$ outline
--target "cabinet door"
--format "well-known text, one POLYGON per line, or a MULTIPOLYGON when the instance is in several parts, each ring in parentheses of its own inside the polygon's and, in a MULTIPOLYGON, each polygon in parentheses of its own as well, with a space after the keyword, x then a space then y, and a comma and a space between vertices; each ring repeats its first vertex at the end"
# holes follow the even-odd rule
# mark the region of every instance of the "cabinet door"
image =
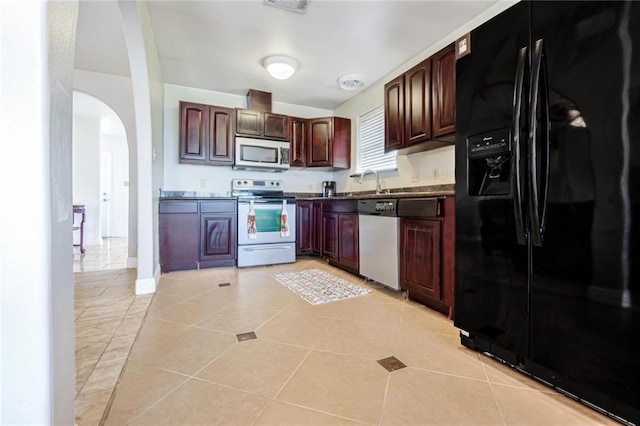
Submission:
POLYGON ((312 225, 313 203, 312 201, 297 201, 296 206, 297 210, 296 215, 296 247, 298 255, 309 254, 313 252, 313 229, 312 225))
POLYGON ((431 59, 429 58, 412 68, 404 74, 404 94, 405 98, 404 119, 405 128, 404 133, 404 146, 408 146, 431 139, 431 59))
POLYGON ((334 168, 350 169, 351 151, 351 120, 346 118, 336 117, 332 117, 332 140, 331 165, 334 168))
POLYGON ((385 85, 384 89, 385 97, 384 101, 385 113, 385 152, 402 148, 404 143, 404 75, 401 75, 385 85))
POLYGON ((208 160, 213 163, 228 164, 232 164, 234 160, 234 109, 211 106, 209 109, 209 148, 208 160))
POLYGON ((311 119, 308 124, 307 143, 307 166, 332 166, 332 122, 331 118, 311 119))
POLYGON ((263 133, 264 123, 264 113, 260 111, 256 111, 243 109, 236 109, 236 133, 243 135, 260 137, 263 133))
POLYGON ((401 241, 400 280, 401 286, 411 292, 415 292, 437 301, 442 301, 440 272, 441 260, 441 222, 434 220, 403 219, 401 221, 401 241))
POLYGON ((432 92, 433 114, 433 137, 443 136, 455 132, 455 49, 453 44, 435 54, 432 58, 432 92))
POLYGON ((338 248, 338 213, 323 212, 322 217, 322 255, 332 259, 337 260, 339 255, 338 248))
POLYGON ((358 214, 339 214, 338 223, 339 253, 338 259, 340 263, 355 270, 359 270, 359 246, 358 242, 359 238, 358 229, 358 214))
POLYGON ((321 256, 322 254, 322 243, 323 233, 322 228, 323 224, 322 217, 322 201, 314 201, 312 208, 312 221, 311 223, 313 231, 312 232, 312 250, 314 254, 321 256))
POLYGON ((233 236, 236 221, 235 216, 217 215, 200 215, 200 229, 201 233, 200 248, 200 260, 227 259, 235 259, 236 247, 233 236))
POLYGON ((209 106, 199 104, 184 102, 180 102, 179 107, 180 110, 179 114, 180 118, 179 137, 180 150, 179 163, 198 163, 207 161, 207 154, 206 152, 209 138, 208 133, 209 129, 208 125, 209 121, 209 106))
POLYGON ((303 167, 307 165, 306 160, 305 132, 306 128, 306 120, 298 118, 291 118, 291 135, 290 158, 290 165, 292 166, 303 167))
POLYGON ((198 265, 198 249, 199 223, 197 202, 161 202, 159 218, 159 243, 161 271, 165 272, 177 270, 196 269, 198 265))
POLYGON ((289 134, 288 117, 285 115, 276 114, 268 112, 264 112, 264 131, 263 133, 264 137, 275 139, 289 140, 289 134))

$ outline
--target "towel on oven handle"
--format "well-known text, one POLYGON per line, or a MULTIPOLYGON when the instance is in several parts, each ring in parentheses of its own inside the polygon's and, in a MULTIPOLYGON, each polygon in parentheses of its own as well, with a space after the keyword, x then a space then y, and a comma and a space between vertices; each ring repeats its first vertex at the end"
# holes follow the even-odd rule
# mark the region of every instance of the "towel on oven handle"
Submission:
POLYGON ((287 207, 287 201, 283 199, 282 204, 282 209, 280 217, 280 235, 282 238, 289 237, 290 235, 290 231, 288 222, 287 207))
POLYGON ((254 201, 250 199, 250 203, 249 210, 247 216, 247 231, 249 239, 255 239, 257 238, 256 215, 254 209, 254 201))

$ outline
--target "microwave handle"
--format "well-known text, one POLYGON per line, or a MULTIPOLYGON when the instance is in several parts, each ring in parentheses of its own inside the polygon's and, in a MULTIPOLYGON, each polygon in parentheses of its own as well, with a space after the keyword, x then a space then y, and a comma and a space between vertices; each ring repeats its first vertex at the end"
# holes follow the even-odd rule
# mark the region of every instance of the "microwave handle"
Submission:
POLYGON ((280 154, 280 164, 289 164, 289 162, 290 148, 281 147, 279 148, 280 154))

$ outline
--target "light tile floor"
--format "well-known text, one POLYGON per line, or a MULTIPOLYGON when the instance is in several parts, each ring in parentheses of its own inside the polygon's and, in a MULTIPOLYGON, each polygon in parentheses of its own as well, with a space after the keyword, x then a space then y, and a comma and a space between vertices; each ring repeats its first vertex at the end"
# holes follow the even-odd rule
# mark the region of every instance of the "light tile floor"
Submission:
MULTIPOLYGON (((109 425, 139 424, 204 425, 332 425, 336 424, 419 425, 433 424, 562 425, 615 424, 604 416, 486 357, 466 349, 459 344, 457 331, 446 317, 412 302, 403 300, 398 294, 373 286, 372 294, 322 305, 310 305, 274 280, 271 274, 313 268, 326 270, 355 283, 367 285, 355 277, 317 260, 304 259, 293 264, 242 269, 224 268, 163 274, 113 394, 101 387, 111 398, 102 420, 109 425), (408 366, 389 373, 376 361, 393 355, 408 366), (255 331, 257 339, 238 342, 235 334, 255 331)), ((81 424, 100 419, 98 415, 79 419, 81 424)))
POLYGON ((127 248, 125 239, 109 239, 101 246, 88 246, 84 255, 80 254, 79 248, 74 248, 75 318, 76 412, 76 422, 81 425, 97 425, 103 414, 149 305, 152 296, 135 296, 134 292, 136 273, 136 269, 125 269, 127 248))
POLYGON ((127 238, 104 238, 101 245, 95 245, 85 246, 85 254, 81 254, 79 247, 74 247, 74 272, 99 271, 104 270, 125 269, 128 253, 127 238))

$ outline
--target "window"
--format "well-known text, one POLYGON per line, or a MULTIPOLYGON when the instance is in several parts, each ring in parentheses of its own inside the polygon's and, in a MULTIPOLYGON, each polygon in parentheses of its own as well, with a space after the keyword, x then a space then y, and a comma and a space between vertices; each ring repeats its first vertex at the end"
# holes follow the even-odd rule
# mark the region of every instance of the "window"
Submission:
POLYGON ((378 171, 393 170, 397 168, 396 161, 396 152, 394 151, 387 153, 384 152, 384 107, 380 106, 371 111, 364 114, 359 117, 358 140, 358 154, 357 169, 356 173, 360 173, 365 170, 370 169, 378 171))

